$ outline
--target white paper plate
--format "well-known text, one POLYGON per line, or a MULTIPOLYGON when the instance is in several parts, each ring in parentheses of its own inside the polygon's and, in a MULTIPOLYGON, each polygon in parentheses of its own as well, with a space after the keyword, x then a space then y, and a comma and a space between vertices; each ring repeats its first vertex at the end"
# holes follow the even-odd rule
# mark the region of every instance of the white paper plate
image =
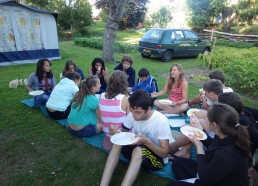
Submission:
POLYGON ((181 115, 179 114, 171 114, 165 113, 164 115, 167 117, 177 117, 181 115))
POLYGON ((168 119, 168 121, 169 125, 173 128, 174 127, 181 127, 186 124, 185 121, 185 119, 168 119))
POLYGON ((29 95, 35 96, 43 94, 45 92, 42 90, 35 90, 37 91, 33 91, 29 92, 29 95))
POLYGON ((167 99, 161 99, 158 101, 162 104, 166 104, 168 105, 172 104, 172 101, 167 99))
POLYGON ((199 112, 200 110, 201 109, 196 109, 192 108, 194 109, 190 109, 187 111, 187 115, 190 117, 194 112, 199 112))
POLYGON ((206 133, 205 133, 201 130, 197 128, 189 126, 182 126, 180 129, 181 132, 188 137, 190 137, 194 136, 199 140, 203 140, 207 139, 207 137, 206 133))
POLYGON ((118 133, 112 136, 111 139, 110 139, 113 144, 120 145, 129 145, 135 143, 138 139, 139 138, 135 138, 135 134, 134 133, 126 132, 120 132, 122 133, 118 133))

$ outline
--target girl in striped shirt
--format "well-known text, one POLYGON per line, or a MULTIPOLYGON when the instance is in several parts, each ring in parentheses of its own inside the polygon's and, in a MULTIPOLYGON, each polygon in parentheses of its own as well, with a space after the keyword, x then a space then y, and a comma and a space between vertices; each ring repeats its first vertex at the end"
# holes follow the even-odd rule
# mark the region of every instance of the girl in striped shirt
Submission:
POLYGON ((125 73, 126 72, 116 70, 112 74, 109 80, 109 83, 107 87, 106 92, 102 93, 100 97, 100 101, 99 106, 101 118, 103 126, 103 130, 105 134, 105 137, 103 142, 103 146, 106 150, 110 150, 112 146, 112 143, 110 142, 110 138, 113 134, 113 130, 116 130, 115 131, 120 129, 122 124, 125 120, 126 116, 129 111, 128 94, 128 88, 127 77, 125 73))

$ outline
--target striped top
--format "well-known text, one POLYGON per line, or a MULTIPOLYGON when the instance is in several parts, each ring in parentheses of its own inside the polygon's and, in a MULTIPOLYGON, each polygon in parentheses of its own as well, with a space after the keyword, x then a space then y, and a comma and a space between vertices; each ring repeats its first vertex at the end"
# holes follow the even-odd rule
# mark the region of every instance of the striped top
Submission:
POLYGON ((183 82, 187 81, 185 80, 187 79, 183 78, 179 85, 179 86, 174 88, 173 85, 170 91, 169 98, 172 102, 177 102, 182 100, 183 99, 182 90, 182 86, 183 82))
POLYGON ((105 98, 105 92, 101 94, 100 98, 99 107, 102 120, 103 127, 103 131, 107 136, 111 136, 109 130, 110 125, 117 125, 119 130, 119 128, 121 128, 123 122, 125 121, 126 117, 126 112, 122 110, 121 105, 122 100, 125 95, 121 94, 117 95, 115 98, 111 99, 109 99, 105 98))

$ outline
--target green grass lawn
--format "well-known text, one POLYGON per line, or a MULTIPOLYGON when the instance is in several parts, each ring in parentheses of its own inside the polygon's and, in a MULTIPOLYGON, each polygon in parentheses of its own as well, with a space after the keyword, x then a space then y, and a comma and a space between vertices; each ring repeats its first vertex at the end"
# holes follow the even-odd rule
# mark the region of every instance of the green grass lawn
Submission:
MULTIPOLYGON (((15 89, 8 88, 8 83, 14 79, 26 79, 31 72, 35 71, 36 64, 26 64, 24 65, 0 67, 0 147, 0 185, 99 185, 106 160, 107 154, 68 134, 66 129, 52 120, 42 115, 38 109, 30 109, 19 102, 23 99, 30 98, 23 85, 15 89)), ((57 81, 67 59, 73 59, 86 75, 94 57, 101 57, 103 51, 90 48, 83 48, 74 45, 72 41, 60 42, 60 48, 62 59, 53 62, 52 68, 57 81)), ((157 78, 160 90, 164 85, 166 76, 172 64, 177 63, 182 64, 185 69, 198 67, 202 67, 201 63, 197 62, 195 58, 177 59, 168 63, 161 62, 157 59, 143 59, 138 52, 129 54, 134 58, 135 62, 133 66, 137 72, 140 68, 145 67, 157 78)), ((135 185, 165 185, 171 181, 151 174, 141 171, 135 185)), ((127 164, 120 162, 114 174, 111 185, 120 185, 127 168, 127 164)), ((138 33, 134 34, 130 31, 123 33, 117 33, 120 40, 140 37, 138 33)), ((199 87, 190 84, 189 93, 189 98, 192 98, 198 91, 199 87)), ((115 65, 111 64, 105 64, 111 73, 115 65)), ((115 54, 115 60, 121 60, 123 54, 115 54)))

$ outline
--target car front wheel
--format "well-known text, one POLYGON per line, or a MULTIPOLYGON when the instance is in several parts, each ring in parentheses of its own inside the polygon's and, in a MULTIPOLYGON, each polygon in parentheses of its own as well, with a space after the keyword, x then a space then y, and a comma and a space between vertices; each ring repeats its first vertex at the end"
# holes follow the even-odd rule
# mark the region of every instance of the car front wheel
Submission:
POLYGON ((161 58, 161 61, 166 62, 167 62, 171 61, 173 56, 173 52, 169 50, 168 50, 164 51, 164 52, 161 58))
POLYGON ((204 55, 207 55, 210 51, 210 49, 209 48, 205 48, 203 52, 204 55))

